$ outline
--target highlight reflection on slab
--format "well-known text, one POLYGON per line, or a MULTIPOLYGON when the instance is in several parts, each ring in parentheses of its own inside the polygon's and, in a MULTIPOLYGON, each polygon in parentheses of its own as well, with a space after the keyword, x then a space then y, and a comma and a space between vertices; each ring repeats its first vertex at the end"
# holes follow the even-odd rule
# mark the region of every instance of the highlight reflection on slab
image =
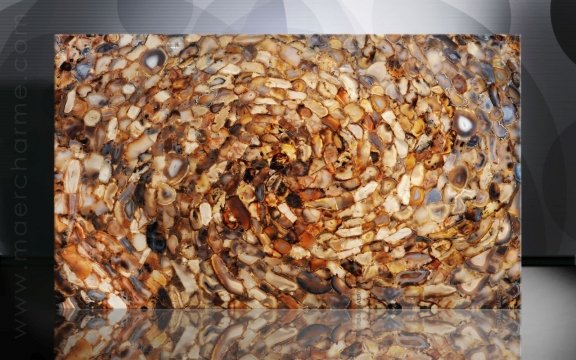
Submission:
POLYGON ((102 311, 80 310, 63 312, 56 330, 56 357, 60 359, 100 358, 161 359, 167 358, 220 359, 281 359, 344 358, 369 359, 373 358, 432 359, 511 359, 520 358, 520 314, 517 310, 271 310, 122 310, 102 311))

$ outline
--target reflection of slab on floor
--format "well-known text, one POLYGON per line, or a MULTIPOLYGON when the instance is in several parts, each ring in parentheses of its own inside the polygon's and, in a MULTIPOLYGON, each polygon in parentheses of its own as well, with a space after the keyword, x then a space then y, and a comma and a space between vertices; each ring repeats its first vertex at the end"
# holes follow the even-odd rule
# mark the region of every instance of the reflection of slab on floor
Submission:
POLYGON ((372 358, 418 358, 425 355, 434 358, 458 358, 464 355, 468 358, 512 359, 520 357, 519 310, 369 310, 189 310, 122 310, 100 311, 78 310, 64 312, 62 321, 56 330, 56 338, 58 358, 73 358, 79 355, 95 357, 135 357, 202 358, 223 359, 227 358, 264 359, 280 356, 302 359, 312 354, 326 358, 355 358, 362 355, 372 358))
POLYGON ((237 309, 268 308, 378 308, 383 309, 520 308, 520 86, 519 37, 502 35, 154 35, 56 35, 55 39, 55 230, 56 290, 61 308, 214 308, 237 309))

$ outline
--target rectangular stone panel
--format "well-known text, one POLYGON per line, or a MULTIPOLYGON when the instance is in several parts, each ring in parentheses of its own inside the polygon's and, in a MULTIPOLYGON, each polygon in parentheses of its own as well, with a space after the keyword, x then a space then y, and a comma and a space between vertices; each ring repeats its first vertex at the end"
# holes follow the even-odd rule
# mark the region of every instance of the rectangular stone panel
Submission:
POLYGON ((516 35, 107 35, 55 35, 55 142, 54 146, 55 290, 60 308, 520 308, 520 42, 516 35))

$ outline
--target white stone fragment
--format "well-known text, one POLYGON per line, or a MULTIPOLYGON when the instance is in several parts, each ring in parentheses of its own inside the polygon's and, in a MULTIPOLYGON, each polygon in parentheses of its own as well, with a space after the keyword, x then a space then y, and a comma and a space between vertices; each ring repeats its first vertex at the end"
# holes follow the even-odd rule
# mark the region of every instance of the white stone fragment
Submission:
POLYGON ((372 181, 367 184, 361 187, 355 191, 354 196, 354 202, 358 202, 367 198, 378 188, 379 184, 377 181, 372 181))
POLYGON ((356 80, 352 78, 349 74, 341 74, 340 78, 347 92, 350 99, 350 101, 354 102, 358 100, 358 84, 356 80))
POLYGON ((298 219, 297 217, 292 211, 289 206, 285 203, 282 203, 278 205, 278 210, 283 214, 293 223, 298 219))
POLYGON ((131 84, 124 84, 126 85, 122 86, 122 93, 125 95, 133 95, 136 90, 136 86, 135 86, 131 84))
POLYGON ((341 228, 336 231, 336 235, 343 237, 349 237, 358 236, 362 235, 363 231, 361 226, 356 226, 358 227, 348 228, 341 228))
POLYGON ((85 115, 83 119, 86 126, 90 126, 90 127, 94 126, 99 122, 101 118, 101 114, 98 110, 92 109, 91 108, 85 115))
POLYGON ((408 228, 403 228, 385 238, 384 241, 392 245, 396 245, 403 239, 411 235, 412 234, 412 230, 408 228))
POLYGON ((301 60, 301 58, 299 54, 297 49, 291 46, 287 45, 282 45, 279 54, 282 60, 295 67, 296 67, 300 64, 301 60))
POLYGON ((147 248, 146 237, 143 233, 137 233, 133 235, 132 240, 132 244, 137 251, 142 251, 146 249, 147 248))
POLYGON ((391 110, 386 110, 382 115, 383 120, 387 123, 392 126, 393 123, 396 118, 396 117, 393 111, 391 110))
POLYGON ((375 78, 380 82, 381 82, 389 78, 389 75, 387 70, 386 63, 382 61, 378 62, 376 62, 370 65, 366 70, 366 74, 369 75, 373 76, 375 78))
POLYGON ((108 161, 104 161, 100 169, 99 178, 98 178, 101 183, 106 184, 110 180, 112 171, 110 163, 108 161))
POLYGON ((384 208, 387 213, 392 214, 400 210, 400 205, 398 200, 394 195, 390 195, 385 199, 384 204, 384 208))
POLYGON ((154 95, 154 98, 157 102, 162 103, 169 99, 171 94, 164 90, 163 90, 161 91, 160 91, 154 95))
POLYGON ((326 267, 332 274, 341 278, 343 278, 346 276, 347 272, 342 268, 338 262, 334 261, 327 261, 326 263, 326 267))
POLYGON ((236 75, 240 73, 241 69, 241 68, 234 64, 227 64, 227 65, 223 67, 220 71, 221 74, 228 75, 236 75))
POLYGON ((412 171, 410 181, 412 185, 418 186, 422 185, 422 183, 424 179, 424 175, 425 169, 423 163, 419 163, 414 166, 414 167, 412 171))
POLYGON ((397 188, 397 193, 400 200, 404 205, 408 205, 410 200, 410 177, 406 174, 404 174, 398 183, 397 188))
POLYGON ((305 258, 310 256, 310 252, 302 247, 297 245, 296 246, 292 246, 292 247, 289 254, 293 259, 298 260, 305 258))
POLYGON ((195 293, 198 289, 196 281, 193 274, 187 273, 185 268, 181 265, 178 264, 172 260, 172 264, 177 276, 184 287, 185 293, 191 294, 195 293))
POLYGON ((467 117, 462 114, 459 114, 457 118, 457 127, 461 132, 466 133, 470 132, 473 129, 474 125, 473 121, 467 117))
POLYGON ((64 109, 64 113, 70 113, 72 110, 75 104, 76 95, 76 91, 77 90, 73 89, 67 93, 67 98, 64 109))
POLYGON ((337 254, 338 259, 344 259, 357 254, 361 252, 361 250, 359 246, 357 247, 351 248, 351 249, 339 252, 337 254))
POLYGON ((295 91, 291 90, 287 90, 286 95, 287 93, 288 98, 294 100, 298 100, 302 101, 306 99, 307 98, 307 94, 304 92, 295 91))
POLYGON ((391 124, 392 130, 393 132, 395 137, 403 140, 404 138, 405 140, 405 133, 401 126, 399 122, 394 122, 391 124))
POLYGON ((113 293, 110 293, 108 296, 108 303, 112 309, 126 309, 127 307, 123 300, 120 297, 113 293))
POLYGON ((130 119, 135 120, 139 114, 141 110, 141 108, 135 105, 131 105, 129 109, 128 110, 127 115, 130 119))
POLYGON ((277 288, 282 291, 296 291, 298 288, 297 284, 292 281, 287 279, 282 276, 278 275, 271 271, 268 271, 265 276, 265 280, 273 286, 277 288))
POLYGON ((199 210, 202 223, 203 226, 207 226, 210 222, 212 218, 212 211, 211 206, 208 202, 204 202, 199 206, 199 210))
POLYGON ((396 147, 398 157, 402 159, 407 157, 408 151, 408 144, 403 140, 399 138, 395 138, 394 141, 395 149, 396 147))
POLYGON ((274 88, 290 89, 292 86, 291 82, 287 80, 279 78, 268 78, 265 83, 265 85, 269 87, 274 88))
POLYGON ((392 168, 396 165, 397 160, 397 156, 398 154, 395 146, 390 146, 390 148, 386 149, 383 151, 382 160, 384 166, 392 168))
POLYGON ((390 230, 386 227, 381 227, 376 234, 375 239, 376 240, 383 240, 390 235, 390 230))

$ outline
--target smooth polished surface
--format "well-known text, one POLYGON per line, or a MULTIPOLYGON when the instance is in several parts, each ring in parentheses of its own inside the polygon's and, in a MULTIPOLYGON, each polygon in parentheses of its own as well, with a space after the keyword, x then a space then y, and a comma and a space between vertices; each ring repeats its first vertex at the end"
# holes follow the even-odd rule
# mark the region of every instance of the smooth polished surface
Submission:
MULTIPOLYGON (((413 346, 425 344, 417 340, 426 339, 427 355, 434 358, 432 350, 439 345, 439 333, 447 341, 441 351, 453 351, 457 358, 464 356, 469 345, 482 339, 480 347, 492 344, 497 348, 502 344, 494 340, 508 338, 508 343, 516 346, 521 336, 521 352, 514 351, 515 356, 520 356, 524 359, 572 359, 576 353, 576 345, 572 337, 576 330, 576 313, 572 310, 576 292, 576 267, 558 268, 524 267, 522 289, 524 301, 521 323, 520 312, 508 310, 440 310, 435 314, 429 311, 410 311, 376 310, 354 311, 337 310, 323 311, 311 310, 298 312, 282 310, 247 312, 167 310, 104 313, 89 311, 63 314, 58 321, 54 348, 61 359, 81 353, 89 354, 97 351, 122 352, 137 352, 143 341, 156 345, 148 350, 153 354, 165 351, 192 351, 194 340, 201 339, 205 345, 194 348, 200 355, 201 347, 204 355, 213 351, 216 339, 227 333, 225 340, 245 344, 255 340, 247 338, 245 326, 258 326, 254 318, 257 313, 261 327, 251 335, 256 337, 259 348, 252 348, 263 353, 268 345, 275 349, 295 349, 290 347, 308 337, 320 338, 315 345, 327 346, 338 332, 348 326, 350 336, 344 336, 344 347, 335 349, 353 353, 354 347, 348 348, 357 341, 363 344, 360 350, 371 349, 371 344, 378 344, 378 350, 386 356, 388 351, 420 351, 413 346), (294 334, 277 346, 273 342, 273 331, 281 329, 275 336, 294 334), (301 331, 312 324, 320 325, 310 328, 299 337, 301 331), (137 344, 126 351, 127 344, 137 344), (512 330, 520 323, 520 330, 512 330), (398 346, 390 349, 393 344, 398 346)), ((489 359, 503 358, 493 352, 489 359)), ((488 346, 481 351, 497 351, 488 346)))
POLYGON ((178 35, 56 35, 55 40, 55 125, 54 172, 55 286, 63 308, 220 308, 229 309, 284 308, 296 309, 417 308, 520 308, 520 41, 515 35, 178 35))
POLYGON ((76 310, 63 313, 63 318, 56 330, 57 358, 135 358, 162 359, 167 358, 214 359, 278 359, 341 358, 370 359, 374 358, 423 359, 514 359, 520 357, 519 310, 367 310, 181 310, 116 310, 107 311, 76 310))

